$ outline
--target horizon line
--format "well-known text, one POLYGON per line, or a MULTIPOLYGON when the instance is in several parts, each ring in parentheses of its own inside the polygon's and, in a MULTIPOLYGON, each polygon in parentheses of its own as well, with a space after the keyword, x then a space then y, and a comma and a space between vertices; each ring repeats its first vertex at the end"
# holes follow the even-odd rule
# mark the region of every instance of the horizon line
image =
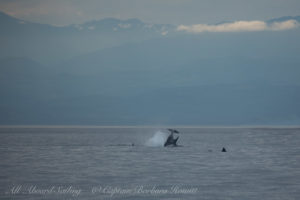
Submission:
MULTIPOLYGON (((11 14, 3 10, 0 10, 0 13, 2 13, 14 19, 26 22, 31 23, 43 25, 48 25, 56 27, 65 27, 77 25, 80 25, 91 22, 104 20, 109 19, 114 19, 122 21, 134 20, 138 20, 146 24, 152 24, 169 25, 173 25, 178 27, 179 26, 183 24, 181 23, 159 23, 149 22, 146 20, 136 17, 125 18, 108 16, 103 18, 96 19, 92 19, 84 21, 80 23, 69 23, 64 25, 60 25, 49 23, 35 22, 31 20, 24 19, 17 16, 11 14)), ((300 13, 296 15, 284 15, 264 20, 258 20, 260 19, 252 20, 242 20, 245 21, 257 21, 257 20, 266 22, 270 20, 283 18, 286 17, 300 17, 300 13)), ((209 25, 215 25, 224 22, 228 21, 226 20, 220 21, 222 22, 209 23, 209 25)), ((241 21, 237 19, 235 20, 230 20, 227 22, 241 21)), ((189 26, 192 25, 196 25, 194 24, 189 24, 189 26)))
POLYGON ((163 128, 171 128, 169 127, 176 128, 274 128, 283 129, 287 128, 294 129, 300 128, 300 125, 0 125, 0 129, 3 128, 163 128))

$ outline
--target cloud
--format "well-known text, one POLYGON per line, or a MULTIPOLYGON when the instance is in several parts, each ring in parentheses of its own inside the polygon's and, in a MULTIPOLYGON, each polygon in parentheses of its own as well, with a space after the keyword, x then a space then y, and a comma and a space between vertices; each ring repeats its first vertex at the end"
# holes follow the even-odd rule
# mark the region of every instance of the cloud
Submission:
POLYGON ((263 21, 237 21, 229 23, 225 23, 216 25, 198 24, 189 26, 183 25, 178 26, 177 29, 179 31, 185 31, 191 33, 213 32, 240 32, 261 31, 279 31, 293 29, 298 27, 299 23, 295 20, 286 20, 288 21, 278 22, 274 22, 270 24, 267 23, 263 21))
POLYGON ((119 27, 125 29, 127 29, 131 27, 133 25, 129 24, 118 24, 119 27))
POLYGON ((288 21, 280 22, 276 22, 272 23, 270 27, 268 28, 271 30, 278 31, 283 30, 287 30, 291 29, 296 28, 300 25, 299 24, 296 20, 286 20, 288 21))
POLYGON ((95 26, 89 26, 88 29, 90 30, 94 30, 95 28, 95 26))
POLYGON ((161 35, 165 36, 166 35, 168 34, 168 31, 164 31, 160 33, 162 34, 161 35))

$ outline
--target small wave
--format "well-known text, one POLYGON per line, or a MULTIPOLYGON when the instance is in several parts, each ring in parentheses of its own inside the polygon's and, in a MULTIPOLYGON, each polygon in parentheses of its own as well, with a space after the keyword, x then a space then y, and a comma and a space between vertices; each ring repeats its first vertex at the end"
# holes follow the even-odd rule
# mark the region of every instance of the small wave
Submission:
POLYGON ((107 146, 135 146, 135 144, 133 143, 129 144, 111 144, 107 146))

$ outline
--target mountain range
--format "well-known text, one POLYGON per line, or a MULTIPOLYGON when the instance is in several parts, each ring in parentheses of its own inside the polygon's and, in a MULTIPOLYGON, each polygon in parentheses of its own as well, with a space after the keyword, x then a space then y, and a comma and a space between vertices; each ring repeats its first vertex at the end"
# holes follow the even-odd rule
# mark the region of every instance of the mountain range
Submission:
POLYGON ((171 33, 174 33, 176 26, 171 25, 142 23, 144 22, 137 19, 120 20, 118 19, 109 18, 97 21, 93 21, 82 24, 72 25, 60 27, 29 22, 17 19, 0 12, 0 22, 1 26, 0 33, 0 40, 1 44, 0 53, 2 57, 15 56, 31 58, 42 63, 49 64, 58 63, 62 61, 82 54, 133 42, 138 42, 153 38, 159 38, 171 33))
MULTIPOLYGON (((216 33, 190 34, 177 31, 176 25, 145 23, 137 19, 121 20, 111 18, 74 25, 59 27, 28 22, 0 13, 0 40, 1 44, 0 75, 0 124, 43 125, 55 124, 66 125, 185 125, 300 125, 300 59, 298 55, 300 49, 299 30, 231 33, 216 33)), ((285 17, 266 21, 270 23, 279 22, 292 19, 300 22, 299 17, 285 17)))

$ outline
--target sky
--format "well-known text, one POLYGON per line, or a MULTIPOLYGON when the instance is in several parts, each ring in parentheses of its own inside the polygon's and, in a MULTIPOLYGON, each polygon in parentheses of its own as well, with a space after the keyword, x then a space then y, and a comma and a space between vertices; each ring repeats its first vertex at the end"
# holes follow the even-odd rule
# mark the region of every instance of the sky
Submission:
POLYGON ((285 16, 293 16, 300 15, 300 0, 206 0, 83 0, 0 0, 0 10, 6 13, 21 19, 34 22, 56 25, 60 25, 78 24, 92 20, 97 20, 109 17, 119 18, 120 19, 137 18, 150 23, 162 23, 179 25, 210 24, 228 21, 244 20, 248 21, 259 20, 265 20, 285 16))

